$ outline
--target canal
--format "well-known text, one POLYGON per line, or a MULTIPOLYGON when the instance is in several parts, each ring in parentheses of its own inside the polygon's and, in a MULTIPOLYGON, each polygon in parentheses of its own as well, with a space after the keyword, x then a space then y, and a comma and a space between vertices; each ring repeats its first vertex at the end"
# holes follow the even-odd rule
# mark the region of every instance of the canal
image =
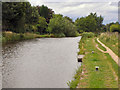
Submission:
POLYGON ((6 45, 2 49, 3 58, 2 77, 2 87, 5 88, 66 88, 68 87, 67 82, 70 80, 72 80, 76 70, 79 65, 77 61, 78 43, 80 41, 81 37, 74 37, 72 38, 42 38, 30 40, 23 41, 6 45))

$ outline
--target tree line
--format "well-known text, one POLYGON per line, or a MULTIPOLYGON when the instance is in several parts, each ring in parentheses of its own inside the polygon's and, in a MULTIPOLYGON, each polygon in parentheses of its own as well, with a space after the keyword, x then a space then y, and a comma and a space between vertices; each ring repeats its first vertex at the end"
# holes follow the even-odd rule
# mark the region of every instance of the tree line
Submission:
POLYGON ((39 32, 41 34, 46 33, 45 29, 47 28, 47 23, 49 23, 49 21, 52 17, 53 13, 54 15, 54 10, 53 12, 51 8, 50 10, 47 6, 41 5, 43 6, 30 6, 32 5, 28 2, 3 2, 2 5, 2 20, 3 32, 4 30, 11 31, 18 33, 31 32, 39 32))
POLYGON ((41 34, 51 34, 51 33, 56 35, 57 36, 76 36, 79 34, 77 33, 88 32, 95 32, 112 31, 116 31, 120 32, 119 22, 113 23, 112 23, 105 25, 103 23, 104 18, 101 15, 99 16, 98 17, 96 13, 90 13, 88 16, 79 18, 76 19, 74 23, 73 21, 70 17, 61 15, 62 14, 55 14, 54 11, 46 6, 42 5, 43 6, 31 6, 30 2, 3 2, 2 5, 2 30, 5 31, 11 31, 17 33, 22 33, 29 32, 41 34))

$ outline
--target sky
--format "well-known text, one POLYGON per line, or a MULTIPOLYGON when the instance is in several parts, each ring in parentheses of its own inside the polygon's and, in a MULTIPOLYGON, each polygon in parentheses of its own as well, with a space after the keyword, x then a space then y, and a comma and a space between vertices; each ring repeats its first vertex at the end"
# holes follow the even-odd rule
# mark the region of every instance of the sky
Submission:
POLYGON ((106 24, 111 23, 109 22, 114 22, 118 21, 118 0, 28 0, 31 4, 32 5, 34 6, 39 5, 39 6, 43 5, 47 6, 52 9, 55 13, 56 14, 61 14, 65 16, 67 16, 71 18, 75 21, 77 17, 78 18, 79 16, 79 18, 82 17, 89 15, 92 11, 94 13, 96 12, 98 16, 101 15, 102 15, 104 19, 103 23, 106 24))

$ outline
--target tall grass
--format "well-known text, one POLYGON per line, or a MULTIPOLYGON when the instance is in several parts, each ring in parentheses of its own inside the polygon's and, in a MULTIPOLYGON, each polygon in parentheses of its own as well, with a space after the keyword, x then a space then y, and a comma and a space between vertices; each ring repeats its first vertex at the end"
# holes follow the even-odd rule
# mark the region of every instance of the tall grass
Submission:
POLYGON ((77 87, 79 82, 80 82, 80 78, 82 73, 82 66, 80 67, 76 70, 76 74, 74 76, 74 80, 72 80, 67 83, 70 88, 76 88, 77 87))
POLYGON ((114 32, 107 32, 105 33, 101 33, 99 37, 100 41, 102 42, 111 49, 114 53, 120 57, 120 55, 118 53, 118 49, 120 49, 120 45, 118 44, 119 36, 120 34, 116 32, 112 33, 114 32))
POLYGON ((54 37, 54 35, 50 34, 51 35, 45 34, 47 35, 41 35, 33 33, 15 33, 8 31, 6 32, 2 32, 2 42, 3 44, 7 43, 12 42, 23 40, 32 39, 36 38, 49 37, 54 37))
POLYGON ((90 38, 95 36, 96 35, 92 32, 83 32, 82 35, 84 38, 90 38))

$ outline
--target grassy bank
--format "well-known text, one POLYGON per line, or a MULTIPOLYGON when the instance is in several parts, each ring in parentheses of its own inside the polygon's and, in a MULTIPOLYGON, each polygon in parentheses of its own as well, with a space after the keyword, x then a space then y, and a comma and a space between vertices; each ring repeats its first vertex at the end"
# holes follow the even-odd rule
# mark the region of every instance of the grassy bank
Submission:
POLYGON ((12 42, 24 40, 38 38, 50 37, 54 37, 52 34, 48 35, 49 34, 43 35, 41 35, 33 33, 18 33, 8 32, 4 32, 3 31, 1 40, 3 44, 9 43, 12 42))
POLYGON ((118 41, 119 37, 118 39, 119 34, 116 32, 117 33, 112 33, 108 32, 106 33, 101 33, 99 37, 99 40, 111 49, 114 53, 120 57, 120 55, 118 53, 118 47, 120 51, 120 44, 119 46, 118 41))
POLYGON ((78 88, 118 88, 118 81, 116 79, 118 76, 118 66, 111 57, 110 55, 105 53, 105 54, 99 51, 96 47, 96 42, 94 40, 96 39, 93 37, 86 37, 84 36, 80 42, 80 52, 77 54, 85 54, 85 57, 83 59, 82 65, 78 70, 75 75, 74 80, 72 80, 69 84, 70 88, 76 88, 78 84, 78 88), (95 66, 99 66, 99 71, 95 71, 95 66), (82 51, 84 53, 81 53, 81 49, 82 51), (94 51, 94 53, 90 53, 93 51, 94 51))

